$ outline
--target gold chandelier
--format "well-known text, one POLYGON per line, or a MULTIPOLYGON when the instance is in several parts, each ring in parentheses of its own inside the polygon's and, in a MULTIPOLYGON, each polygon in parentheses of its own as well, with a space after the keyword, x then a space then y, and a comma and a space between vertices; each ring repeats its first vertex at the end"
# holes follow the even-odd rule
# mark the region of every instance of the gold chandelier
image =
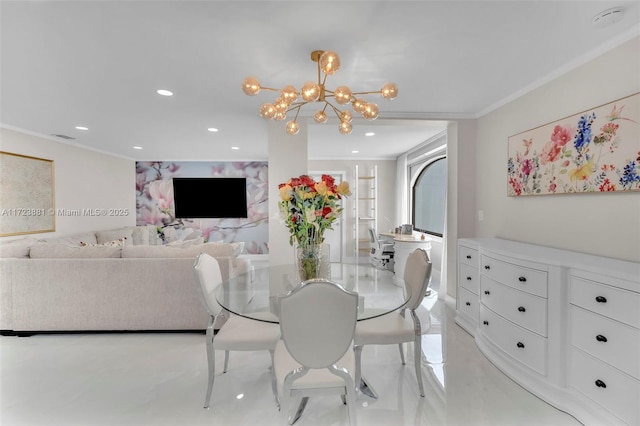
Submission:
POLYGON ((339 105, 351 104, 353 111, 362 115, 365 119, 374 120, 378 117, 379 109, 377 104, 369 102, 358 96, 369 94, 380 94, 384 99, 391 100, 397 96, 398 88, 395 83, 386 83, 380 91, 360 92, 352 92, 348 86, 340 86, 332 91, 325 87, 327 76, 335 74, 340 69, 340 59, 336 52, 316 50, 311 53, 311 60, 317 63, 317 82, 308 82, 303 85, 299 92, 294 86, 288 85, 280 89, 261 86, 258 80, 254 77, 247 77, 242 84, 244 93, 251 96, 257 95, 262 89, 272 91, 279 92, 279 97, 272 103, 265 103, 261 105, 259 112, 261 117, 267 119, 284 120, 289 112, 295 111, 295 117, 286 123, 286 132, 291 135, 299 133, 298 116, 302 107, 311 102, 319 102, 324 104, 321 109, 315 112, 314 119, 317 123, 323 123, 327 121, 327 108, 331 108, 339 120, 339 132, 348 136, 352 131, 352 113, 348 110, 341 110, 329 101, 330 97, 339 105), (298 102, 298 96, 303 100, 298 102))

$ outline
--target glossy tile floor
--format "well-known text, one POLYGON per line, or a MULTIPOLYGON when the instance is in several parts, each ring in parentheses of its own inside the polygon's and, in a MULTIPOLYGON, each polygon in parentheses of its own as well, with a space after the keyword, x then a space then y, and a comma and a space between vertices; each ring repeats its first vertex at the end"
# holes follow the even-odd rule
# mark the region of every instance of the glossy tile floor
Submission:
MULTIPOLYGON (((65 425, 182 425, 282 425, 281 417, 274 404, 270 386, 268 353, 232 352, 228 373, 217 375, 210 410, 202 409, 207 380, 204 334, 77 334, 73 335, 38 335, 26 338, 0 337, 0 424, 4 426, 65 425)), ((556 409, 529 393, 502 374, 479 352, 471 336, 455 324, 453 308, 432 296, 424 301, 422 315, 431 316, 431 329, 423 338, 426 397, 419 397, 410 346, 406 348, 407 366, 401 365, 397 346, 366 346, 363 352, 363 372, 380 396, 375 400, 359 395, 356 420, 363 425, 580 425, 574 418, 556 409)), ((298 425, 349 425, 346 408, 337 396, 312 398, 298 425)))

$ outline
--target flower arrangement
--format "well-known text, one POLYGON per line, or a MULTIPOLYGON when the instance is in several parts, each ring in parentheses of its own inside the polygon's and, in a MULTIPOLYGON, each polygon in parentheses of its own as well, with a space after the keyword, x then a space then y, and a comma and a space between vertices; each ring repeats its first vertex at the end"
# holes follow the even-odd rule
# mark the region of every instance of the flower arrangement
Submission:
POLYGON ((280 199, 279 208, 281 216, 290 232, 290 237, 289 241, 292 246, 297 245, 298 253, 298 263, 301 279, 305 280, 319 276, 319 247, 324 241, 324 232, 328 229, 332 229, 332 224, 340 215, 343 210, 339 203, 342 198, 351 195, 349 184, 345 181, 336 185, 333 177, 324 174, 319 181, 315 181, 307 175, 291 178, 288 182, 279 184, 280 199))
POLYGON ((286 225, 290 232, 290 245, 296 243, 301 246, 312 244, 323 243, 325 230, 332 229, 332 224, 339 216, 343 210, 339 203, 343 196, 350 196, 349 184, 345 181, 336 185, 333 177, 325 174, 317 182, 307 175, 291 178, 288 182, 279 184, 280 198, 279 208, 286 225))

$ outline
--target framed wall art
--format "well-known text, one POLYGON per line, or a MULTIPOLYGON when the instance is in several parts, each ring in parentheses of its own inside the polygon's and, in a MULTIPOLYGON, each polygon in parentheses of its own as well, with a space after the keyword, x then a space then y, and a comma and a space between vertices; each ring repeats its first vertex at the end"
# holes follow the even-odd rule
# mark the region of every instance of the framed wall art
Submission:
POLYGON ((508 138, 508 196, 544 195, 553 194, 605 192, 640 191, 640 92, 512 136, 508 138))
POLYGON ((54 162, 51 160, 0 151, 0 236, 7 236, 25 234, 49 232, 55 232, 54 188, 54 162))

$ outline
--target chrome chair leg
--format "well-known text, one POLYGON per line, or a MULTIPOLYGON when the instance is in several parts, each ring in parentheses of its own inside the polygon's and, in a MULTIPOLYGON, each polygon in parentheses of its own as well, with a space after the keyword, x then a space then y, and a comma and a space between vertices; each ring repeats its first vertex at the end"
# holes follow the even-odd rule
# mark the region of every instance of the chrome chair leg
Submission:
POLYGON ((214 333, 213 329, 213 325, 211 322, 210 325, 207 329, 206 334, 206 346, 208 365, 208 384, 207 391, 205 399, 204 408, 208 410, 209 406, 214 382, 215 372, 215 351, 213 345, 214 333))
POLYGON ((403 343, 399 343, 398 345, 400 354, 401 360, 402 365, 405 365, 405 360, 403 348, 403 343))
POLYGON ((224 365, 223 372, 224 373, 226 373, 228 369, 229 351, 225 351, 224 365))
POLYGON ((414 345, 415 350, 414 351, 414 359, 416 374, 420 392, 421 397, 424 397, 425 395, 422 376, 421 365, 422 356, 421 343, 421 336, 417 336, 414 345))

